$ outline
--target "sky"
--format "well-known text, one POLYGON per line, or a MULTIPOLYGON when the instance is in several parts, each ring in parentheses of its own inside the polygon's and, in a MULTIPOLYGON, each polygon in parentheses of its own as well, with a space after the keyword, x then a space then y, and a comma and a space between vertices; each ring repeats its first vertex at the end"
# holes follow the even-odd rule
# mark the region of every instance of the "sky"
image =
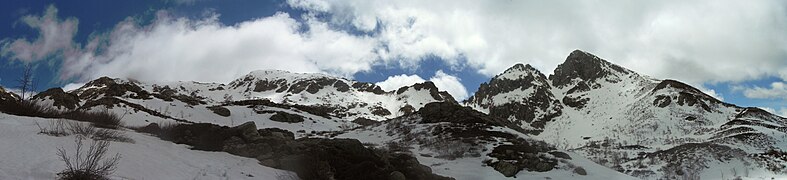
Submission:
POLYGON ((681 0, 652 1, 602 0, 574 1, 431 1, 409 0, 392 1, 360 0, 335 1, 325 0, 154 0, 122 1, 85 0, 75 1, 34 1, 10 0, 0 5, 0 86, 14 88, 24 66, 34 67, 36 90, 42 91, 50 87, 74 88, 87 81, 103 76, 135 79, 150 82, 193 81, 226 83, 253 70, 277 69, 295 72, 325 73, 365 82, 374 82, 387 90, 423 81, 431 81, 460 100, 471 96, 480 84, 517 63, 530 64, 548 75, 575 49, 587 51, 616 64, 659 79, 675 79, 685 82, 725 101, 744 106, 760 107, 777 114, 787 115, 787 1, 773 0, 752 1, 714 0, 685 1, 681 0))

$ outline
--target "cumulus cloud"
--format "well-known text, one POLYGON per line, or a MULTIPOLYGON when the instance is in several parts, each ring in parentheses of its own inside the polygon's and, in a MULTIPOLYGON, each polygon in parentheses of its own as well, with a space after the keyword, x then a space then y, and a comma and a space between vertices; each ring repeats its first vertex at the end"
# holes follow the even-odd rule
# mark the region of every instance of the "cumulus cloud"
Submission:
MULTIPOLYGON (((469 96, 465 86, 462 84, 460 79, 455 76, 444 73, 442 70, 436 71, 434 76, 429 79, 429 81, 433 82, 437 88, 442 91, 446 91, 454 97, 455 99, 460 101, 465 99, 469 96)), ((388 91, 395 90, 399 88, 404 86, 408 86, 412 85, 416 83, 421 83, 427 81, 417 75, 408 75, 402 74, 400 75, 390 76, 385 80, 381 82, 376 83, 376 85, 380 86, 383 90, 388 91)))
POLYGON ((751 2, 745 1, 574 1, 463 1, 427 2, 415 0, 391 1, 368 1, 288 0, 291 6, 327 16, 326 22, 354 27, 359 30, 373 33, 386 47, 380 51, 380 57, 388 62, 396 60, 402 65, 414 65, 424 57, 435 56, 445 59, 449 64, 462 63, 478 69, 482 74, 491 75, 497 74, 516 62, 527 62, 542 70, 552 70, 574 49, 582 49, 637 71, 660 78, 671 78, 694 83, 749 80, 769 76, 777 76, 787 70, 787 36, 784 32, 787 27, 787 6, 784 1, 772 0, 751 2))
POLYGON ((135 18, 129 18, 117 24, 111 31, 97 35, 84 46, 71 43, 76 28, 67 28, 75 25, 77 21, 58 21, 56 15, 57 9, 50 5, 45 16, 39 17, 28 16, 30 27, 40 27, 42 35, 32 43, 20 39, 4 46, 3 50, 10 52, 19 59, 28 61, 55 54, 62 54, 63 64, 60 70, 60 79, 66 80, 75 78, 79 81, 86 81, 101 76, 122 77, 154 82, 163 81, 192 80, 214 82, 227 82, 253 70, 266 69, 277 69, 298 72, 321 72, 344 76, 348 76, 360 71, 368 71, 378 58, 376 51, 378 41, 367 36, 350 34, 346 32, 332 29, 326 23, 310 19, 300 22, 283 13, 247 21, 232 25, 224 25, 218 21, 219 14, 213 14, 200 19, 174 18, 165 11, 160 11, 153 22, 143 26, 135 18), (65 29, 65 36, 53 32, 50 28, 65 29))
POLYGON ((62 88, 63 90, 67 92, 68 91, 74 90, 79 88, 85 85, 87 83, 69 83, 65 85, 62 88))
POLYGON ((783 99, 787 100, 787 85, 783 82, 774 82, 770 84, 770 87, 762 87, 756 86, 752 88, 743 88, 743 95, 749 98, 766 99, 783 99))
POLYGON ((417 83, 421 83, 427 81, 417 75, 408 75, 403 74, 399 75, 389 76, 386 80, 379 82, 376 83, 376 85, 380 86, 383 90, 388 91, 395 90, 401 87, 405 86, 409 86, 417 83))
POLYGON ((25 25, 35 30, 39 33, 39 37, 32 41, 23 38, 12 40, 6 40, 0 41, 0 46, 2 46, 1 54, 12 59, 19 60, 25 62, 31 62, 41 60, 59 52, 68 51, 72 51, 74 46, 73 38, 77 31, 78 20, 74 18, 69 18, 62 20, 57 17, 58 9, 51 5, 49 5, 41 16, 32 15, 28 15, 21 18, 21 22, 25 25))
POLYGON ((460 1, 426 2, 414 0, 390 1, 363 1, 287 0, 289 6, 307 11, 300 22, 284 12, 229 25, 219 23, 217 14, 195 19, 173 17, 162 11, 149 25, 132 18, 121 22, 107 32, 95 32, 95 37, 82 44, 73 43, 77 21, 74 17, 62 20, 57 17, 57 9, 51 6, 40 16, 25 16, 22 21, 42 34, 34 40, 16 39, 2 41, 2 54, 23 61, 32 61, 62 54, 63 64, 59 72, 61 79, 83 81, 102 76, 125 77, 148 81, 194 80, 199 81, 226 82, 250 71, 261 69, 279 69, 297 72, 320 72, 344 76, 371 70, 376 65, 391 65, 407 68, 416 68, 424 58, 438 57, 451 66, 470 67, 487 76, 496 75, 517 62, 526 62, 546 72, 552 71, 573 49, 582 49, 629 68, 659 78, 679 79, 690 84, 757 79, 766 76, 777 76, 787 79, 787 33, 787 5, 784 1, 772 0, 750 2, 736 1, 587 1, 460 1))
POLYGON ((435 83, 435 84, 439 89, 444 90, 451 94, 456 100, 460 101, 465 99, 468 97, 468 93, 465 87, 460 81, 460 79, 455 76, 449 75, 440 70, 429 80, 435 83))

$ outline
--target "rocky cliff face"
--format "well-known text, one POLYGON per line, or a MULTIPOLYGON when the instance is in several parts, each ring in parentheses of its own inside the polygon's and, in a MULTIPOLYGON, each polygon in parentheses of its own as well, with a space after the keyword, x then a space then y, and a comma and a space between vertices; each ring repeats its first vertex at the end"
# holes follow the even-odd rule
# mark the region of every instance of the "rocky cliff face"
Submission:
POLYGON ((478 90, 474 95, 467 99, 464 103, 480 111, 485 112, 492 116, 509 120, 517 124, 530 133, 537 134, 543 130, 545 124, 561 114, 561 108, 559 100, 551 93, 552 88, 546 76, 531 66, 527 65, 517 64, 500 74, 492 78, 490 82, 481 84, 478 90))

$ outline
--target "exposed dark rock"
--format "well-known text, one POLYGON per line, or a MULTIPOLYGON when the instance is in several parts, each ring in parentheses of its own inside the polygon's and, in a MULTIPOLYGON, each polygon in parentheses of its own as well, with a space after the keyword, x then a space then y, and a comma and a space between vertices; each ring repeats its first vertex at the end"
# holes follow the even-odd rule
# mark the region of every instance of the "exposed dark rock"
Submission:
POLYGON ((43 100, 48 99, 54 100, 52 106, 62 108, 69 110, 75 109, 79 106, 80 100, 76 94, 64 92, 61 88, 52 88, 37 94, 31 99, 43 100))
POLYGON ((520 170, 518 167, 508 162, 504 161, 500 161, 494 165, 494 169, 501 173, 505 176, 508 177, 512 177, 517 174, 520 170))
POLYGON ((259 133, 255 123, 252 121, 248 121, 238 126, 231 128, 231 131, 235 131, 239 132, 240 137, 244 139, 247 142, 253 142, 258 140, 262 138, 262 137, 259 133))
POLYGON ((397 172, 401 172, 408 179, 436 180, 439 179, 453 179, 440 176, 433 174, 431 168, 425 165, 420 164, 416 158, 408 154, 401 154, 397 153, 395 154, 391 154, 390 163, 394 168, 397 172))
POLYGON ((279 79, 275 81, 260 80, 255 83, 255 88, 252 90, 255 92, 260 92, 274 90, 280 87, 285 87, 288 85, 287 84, 286 80, 282 79, 279 79))
POLYGON ((382 116, 386 116, 391 115, 391 112, 384 108, 380 106, 375 106, 370 108, 371 112, 373 115, 382 116))
POLYGON ((108 77, 101 77, 86 84, 82 87, 88 87, 95 86, 101 88, 92 88, 84 90, 82 89, 77 89, 75 92, 82 100, 99 98, 102 95, 106 96, 115 97, 123 96, 127 92, 133 92, 128 98, 141 99, 150 99, 150 93, 144 90, 135 83, 131 82, 117 83, 115 80, 108 77))
POLYGON ((410 114, 416 111, 416 109, 411 105, 408 104, 403 107, 399 109, 399 113, 400 112, 406 115, 406 114, 410 114))
POLYGON ((558 158, 567 159, 572 159, 567 153, 558 151, 551 151, 548 153, 558 158))
POLYGON ((181 144, 186 144, 191 145, 193 149, 211 151, 222 151, 225 146, 225 140, 229 139, 234 136, 240 139, 240 132, 236 129, 232 129, 228 127, 205 123, 195 123, 193 124, 180 124, 173 127, 168 131, 164 131, 158 134, 162 139, 181 144))
POLYGON ((562 101, 565 105, 579 109, 583 108, 587 103, 590 100, 587 98, 566 96, 565 96, 564 95, 563 101, 562 101))
POLYGON ((353 88, 359 91, 371 92, 375 94, 385 94, 386 92, 376 85, 371 83, 360 82, 356 82, 352 84, 352 86, 353 88))
POLYGON ((677 95, 673 95, 673 97, 664 95, 657 95, 655 100, 653 104, 659 107, 666 107, 675 99, 678 105, 696 106, 703 109, 707 112, 711 112, 711 106, 714 104, 720 104, 724 106, 734 106, 734 105, 727 103, 722 102, 717 99, 712 97, 697 89, 684 83, 677 81, 668 79, 660 82, 652 91, 654 93, 660 90, 669 87, 679 91, 677 95))
POLYGON ((162 86, 164 87, 158 86, 153 86, 153 92, 155 92, 158 94, 153 94, 154 97, 161 99, 165 101, 173 101, 173 95, 174 97, 177 93, 177 91, 173 89, 168 86, 162 86))
POLYGON ((146 126, 136 129, 136 131, 141 132, 148 133, 156 135, 160 132, 161 132, 161 130, 160 126, 156 123, 151 123, 146 126))
POLYGON ((2 87, 0 87, 0 105, 4 104, 7 102, 14 102, 19 100, 20 98, 20 97, 12 92, 8 91, 7 91, 2 87))
POLYGON ((351 122, 364 126, 369 126, 373 125, 380 124, 380 122, 373 120, 361 117, 359 118, 357 118, 351 122))
POLYGON ((435 86, 433 82, 429 81, 428 81, 421 83, 417 83, 412 86, 415 90, 420 90, 424 89, 428 90, 430 94, 435 100, 439 101, 443 101, 456 103, 455 99, 448 93, 444 91, 439 91, 437 87, 435 86))
POLYGON ((489 115, 504 119, 510 119, 517 124, 527 124, 531 127, 537 128, 530 133, 536 134, 540 133, 545 124, 562 113, 560 103, 551 92, 548 80, 543 74, 531 66, 527 65, 517 64, 500 74, 491 79, 490 82, 481 84, 477 92, 465 101, 465 103, 489 109, 489 115), (523 90, 533 89, 533 93, 523 99, 510 102, 492 102, 493 97, 508 92, 523 90), (518 79, 510 79, 514 77, 518 79))
POLYGON ((573 172, 576 174, 582 175, 584 175, 582 176, 587 175, 587 173, 585 169, 581 167, 576 167, 573 172))
POLYGON ((300 115, 283 112, 278 111, 277 113, 272 116, 271 116, 270 120, 281 122, 290 123, 297 123, 302 122, 304 121, 304 117, 300 115))
MULTIPOLYGON (((516 166, 517 172, 524 169, 530 171, 545 172, 554 169, 557 165, 557 160, 540 154, 549 152, 556 149, 543 142, 537 141, 517 140, 519 141, 513 141, 514 144, 510 145, 502 145, 495 147, 489 156, 500 160, 496 162, 490 162, 489 165, 495 167, 502 162, 508 162, 515 166, 516 166)), ((501 171, 501 173, 505 173, 501 171)))
POLYGON ((221 116, 228 117, 231 115, 231 111, 228 109, 222 106, 211 106, 207 107, 207 108, 216 114, 221 116))
POLYGON ((787 118, 782 117, 778 116, 759 108, 755 107, 746 107, 739 113, 735 115, 735 119, 745 118, 762 119, 767 121, 776 122, 782 122, 787 121, 787 118))
POLYGON ((393 171, 395 172, 391 172, 388 178, 388 180, 406 180, 406 179, 405 175, 398 171, 393 171))
POLYGON ((555 87, 564 87, 572 82, 572 80, 577 78, 589 82, 594 82, 598 79, 605 77, 615 72, 626 74, 632 73, 630 71, 617 65, 608 62, 592 54, 578 50, 575 50, 567 57, 565 62, 561 64, 555 69, 554 74, 549 77, 555 87))
POLYGON ((590 90, 590 87, 586 84, 588 83, 582 82, 578 82, 576 86, 572 88, 568 91, 567 90, 567 94, 571 94, 583 92, 586 92, 590 90))
POLYGON ((433 102, 426 105, 417 112, 419 114, 423 117, 421 123, 435 123, 440 122, 463 123, 476 123, 508 127, 517 130, 522 130, 519 127, 507 121, 489 116, 480 112, 476 111, 471 108, 448 102, 433 102))
POLYGON ((667 107, 671 102, 672 98, 669 96, 661 95, 657 95, 653 103, 653 105, 655 105, 658 107, 662 107, 660 108, 667 107))
POLYGON ((234 101, 229 103, 228 105, 245 106, 261 106, 276 107, 280 108, 289 109, 293 108, 302 111, 315 115, 323 117, 329 118, 333 112, 338 111, 331 107, 321 106, 317 105, 309 106, 294 104, 282 104, 273 102, 267 99, 256 99, 254 100, 248 100, 234 101))
POLYGON ((333 85, 337 90, 341 92, 345 92, 349 91, 350 86, 343 81, 339 80, 337 80, 333 85))
POLYGON ((261 136, 265 136, 281 138, 285 139, 294 140, 295 138, 294 133, 290 132, 290 131, 278 128, 264 128, 266 129, 261 129, 257 130, 259 135, 261 136))

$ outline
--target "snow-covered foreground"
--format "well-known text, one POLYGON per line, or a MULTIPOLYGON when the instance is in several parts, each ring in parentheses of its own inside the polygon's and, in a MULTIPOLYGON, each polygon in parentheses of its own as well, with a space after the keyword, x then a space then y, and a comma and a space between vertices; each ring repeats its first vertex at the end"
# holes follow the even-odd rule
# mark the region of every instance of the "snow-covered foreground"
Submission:
MULTIPOLYGON (((293 173, 260 165, 255 159, 236 156, 223 152, 211 152, 191 150, 186 146, 164 141, 152 136, 125 130, 126 135, 135 141, 134 143, 116 142, 111 143, 107 156, 111 156, 117 153, 121 155, 116 171, 112 174, 111 179, 275 179, 297 179, 297 176, 293 173)), ((69 153, 73 152, 75 135, 56 137, 40 134, 36 122, 46 127, 52 119, 25 117, 9 115, 0 113, 0 157, 0 179, 55 179, 58 173, 65 168, 65 163, 60 160, 56 153, 59 147, 65 148, 69 153)), ((91 140, 87 139, 84 143, 89 144, 91 140)))

